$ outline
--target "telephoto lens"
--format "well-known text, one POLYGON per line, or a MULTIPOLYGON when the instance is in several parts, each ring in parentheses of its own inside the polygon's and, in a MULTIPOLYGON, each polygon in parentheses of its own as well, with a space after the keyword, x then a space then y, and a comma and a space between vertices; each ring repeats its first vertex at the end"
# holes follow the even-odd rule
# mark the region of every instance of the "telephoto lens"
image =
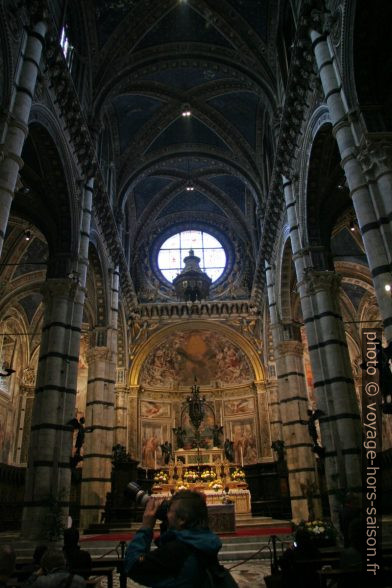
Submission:
POLYGON ((127 484, 125 492, 138 506, 145 506, 148 501, 150 497, 136 482, 131 482, 127 484))
MULTIPOLYGON (((125 492, 136 504, 136 505, 144 507, 148 501, 150 497, 136 482, 129 482, 126 487, 125 492)), ((163 500, 156 513, 156 518, 162 521, 165 521, 167 517, 167 513, 169 506, 169 500, 163 500)))

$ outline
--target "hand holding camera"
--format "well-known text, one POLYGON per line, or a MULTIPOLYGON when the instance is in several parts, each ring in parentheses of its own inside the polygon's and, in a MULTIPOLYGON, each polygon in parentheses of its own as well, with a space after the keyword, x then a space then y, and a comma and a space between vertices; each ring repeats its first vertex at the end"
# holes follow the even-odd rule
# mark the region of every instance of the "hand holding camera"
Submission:
POLYGON ((164 500, 163 498, 156 499, 151 497, 147 502, 144 510, 142 522, 142 526, 153 529, 157 518, 158 518, 157 514, 164 500))

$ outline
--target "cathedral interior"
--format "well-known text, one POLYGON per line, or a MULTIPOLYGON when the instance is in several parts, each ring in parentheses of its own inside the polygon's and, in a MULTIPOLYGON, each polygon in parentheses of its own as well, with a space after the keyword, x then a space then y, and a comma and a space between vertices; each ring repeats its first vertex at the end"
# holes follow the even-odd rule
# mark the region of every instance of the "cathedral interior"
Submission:
MULTIPOLYGON (((0 0, 0 127, 1 137, 0 178, 0 530, 20 529, 25 537, 42 537, 53 500, 84 529, 99 521, 112 485, 113 447, 120 447, 137 465, 137 475, 149 480, 167 465, 162 445, 167 441, 175 451, 194 451, 195 439, 183 408, 192 387, 197 387, 209 405, 200 424, 197 446, 207 450, 232 441, 232 466, 244 468, 251 492, 252 510, 267 502, 287 505, 287 518, 308 520, 311 511, 333 519, 341 496, 360 492, 363 483, 364 347, 376 339, 386 354, 392 339, 392 53, 389 39, 392 3, 386 0, 106 0, 0 0), (214 426, 221 428, 218 441, 213 436, 214 426), (178 428, 185 430, 179 448, 178 428)), ((392 486, 392 415, 387 373, 378 397, 377 457, 382 465, 385 495, 392 486)))

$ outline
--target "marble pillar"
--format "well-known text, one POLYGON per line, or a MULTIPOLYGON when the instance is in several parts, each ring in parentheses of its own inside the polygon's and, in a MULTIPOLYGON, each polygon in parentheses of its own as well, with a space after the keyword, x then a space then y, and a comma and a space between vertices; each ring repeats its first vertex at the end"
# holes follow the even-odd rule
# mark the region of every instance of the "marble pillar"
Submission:
POLYGON ((117 350, 118 291, 119 287, 119 274, 117 268, 110 271, 111 281, 111 293, 108 326, 104 331, 100 330, 96 338, 101 343, 104 339, 107 345, 94 347, 86 354, 89 368, 88 377, 86 411, 86 438, 83 459, 83 471, 81 493, 80 527, 85 530, 90 524, 100 522, 100 514, 104 508, 107 493, 111 491, 112 449, 114 444, 114 429, 115 385, 117 350))
MULTIPOLYGON (((307 412, 309 403, 307 394, 303 358, 303 347, 301 341, 293 339, 287 340, 284 335, 285 326, 279 321, 276 306, 275 294, 274 273, 272 267, 266 264, 266 272, 268 296, 278 383, 278 395, 282 425, 282 439, 284 443, 286 454, 292 513, 293 520, 307 519, 321 516, 321 506, 315 458, 312 448, 313 444, 309 436, 307 425, 308 417, 307 412)), ((299 329, 290 324, 292 336, 299 329)))
POLYGON ((389 292, 385 292, 385 286, 392 283, 392 266, 390 253, 392 248, 392 229, 391 225, 392 211, 392 174, 391 139, 382 138, 376 141, 362 138, 360 143, 358 129, 354 126, 344 94, 342 82, 330 37, 311 28, 309 32, 321 82, 333 127, 333 131, 340 153, 342 166, 344 170, 362 237, 373 281, 387 340, 392 340, 392 299, 389 292))
POLYGON ((47 22, 41 21, 36 23, 32 29, 28 29, 26 42, 21 60, 21 65, 15 80, 15 92, 4 130, 4 136, 0 150, 0 256, 1 254, 7 225, 19 171, 23 164, 21 157, 23 146, 28 133, 28 122, 36 84, 43 47, 47 30, 47 22))
POLYGON ((48 534, 48 522, 51 516, 50 505, 56 503, 61 507, 64 518, 68 513, 70 481, 70 460, 72 441, 72 427, 68 423, 74 416, 80 335, 81 316, 82 312, 75 299, 80 285, 74 279, 48 279, 42 289, 44 297, 44 317, 30 437, 28 465, 26 477, 25 502, 22 524, 22 536, 32 539, 44 539, 48 534))
POLYGON ((290 230, 291 242, 303 317, 307 335, 317 408, 325 413, 320 420, 322 443, 326 450, 325 457, 326 480, 330 503, 331 515, 336 521, 338 508, 337 494, 342 491, 359 491, 361 484, 361 451, 360 447, 361 439, 359 414, 344 327, 339 305, 339 277, 335 272, 314 270, 311 266, 308 252, 302 245, 299 231, 295 200, 291 182, 283 177, 286 208, 290 230))

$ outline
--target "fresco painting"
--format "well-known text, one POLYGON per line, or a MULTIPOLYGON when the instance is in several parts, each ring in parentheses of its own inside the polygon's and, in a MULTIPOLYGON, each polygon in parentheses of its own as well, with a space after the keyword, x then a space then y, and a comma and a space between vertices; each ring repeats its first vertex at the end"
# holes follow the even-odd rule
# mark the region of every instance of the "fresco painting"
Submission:
POLYGON ((160 445, 167 441, 171 442, 171 431, 168 423, 145 421, 141 421, 141 462, 143 467, 150 468, 160 467, 164 465, 164 461, 160 445))
POLYGON ((247 465, 257 463, 258 451, 257 453, 256 434, 257 429, 256 426, 255 418, 248 418, 246 419, 241 419, 229 421, 230 433, 230 439, 233 441, 234 457, 235 462, 240 465, 247 465))
POLYGON ((148 418, 160 418, 164 417, 168 418, 170 417, 171 403, 165 403, 153 401, 141 400, 140 407, 140 413, 141 417, 148 418))
POLYGON ((250 413, 254 413, 255 409, 255 401, 254 397, 248 397, 246 398, 231 400, 225 402, 225 416, 233 416, 250 413))
POLYGON ((253 377, 252 369, 245 353, 228 339, 213 331, 203 330, 196 330, 172 334, 157 348, 152 351, 145 361, 141 372, 140 381, 147 385, 165 387, 170 387, 174 384, 181 385, 193 385, 196 376, 198 384, 207 385, 217 382, 224 384, 239 384, 251 381, 253 377))

